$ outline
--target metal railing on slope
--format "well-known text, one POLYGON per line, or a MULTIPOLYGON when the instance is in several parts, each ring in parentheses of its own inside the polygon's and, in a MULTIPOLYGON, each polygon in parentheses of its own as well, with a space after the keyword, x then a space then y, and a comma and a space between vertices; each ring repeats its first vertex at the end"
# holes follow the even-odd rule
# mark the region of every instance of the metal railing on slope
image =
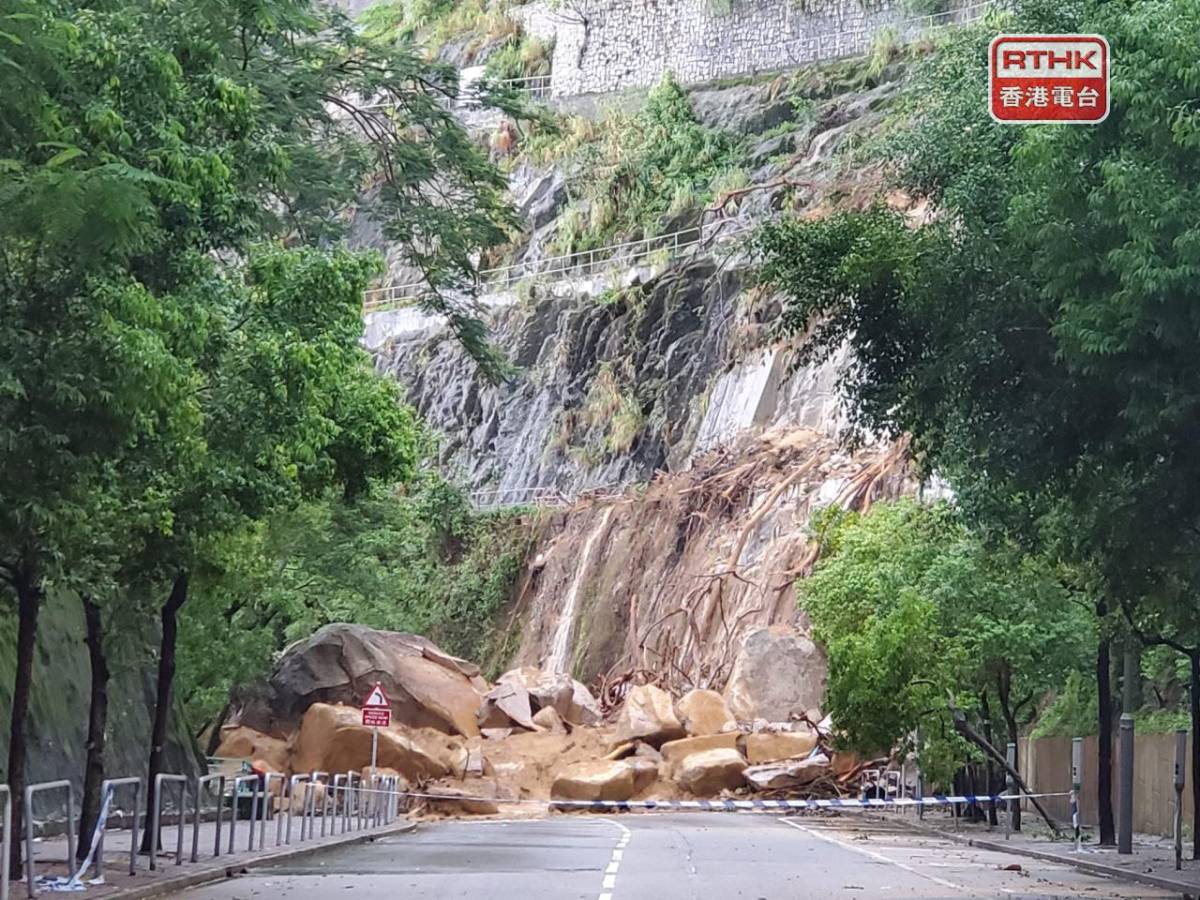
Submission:
MULTIPOLYGON (((662 235, 565 254, 523 261, 514 264, 482 270, 478 274, 480 289, 484 291, 510 288, 523 281, 588 277, 616 265, 632 265, 663 252, 670 257, 705 243, 730 238, 749 230, 744 224, 723 220, 662 235)), ((366 290, 364 294, 363 315, 414 306, 430 288, 425 282, 411 282, 366 290)))
POLYGON ((566 508, 586 499, 601 500, 614 499, 623 495, 629 484, 615 482, 583 490, 571 495, 554 487, 533 487, 527 488, 478 490, 469 492, 468 497, 471 506, 478 511, 484 511, 529 506, 566 508))

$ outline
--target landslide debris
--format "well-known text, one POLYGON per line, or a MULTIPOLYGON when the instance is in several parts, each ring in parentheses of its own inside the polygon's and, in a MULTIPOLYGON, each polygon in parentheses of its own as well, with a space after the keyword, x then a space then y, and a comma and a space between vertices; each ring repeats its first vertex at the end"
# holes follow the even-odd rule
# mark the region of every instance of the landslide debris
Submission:
MULTIPOLYGON (((217 756, 247 759, 259 770, 284 773, 370 773, 372 730, 363 726, 358 704, 377 681, 386 685, 393 704, 394 724, 377 732, 377 773, 396 775, 412 795, 410 809, 430 815, 542 814, 551 799, 573 801, 710 798, 804 786, 823 793, 843 791, 856 775, 855 761, 839 760, 845 775, 839 779, 826 749, 828 728, 818 729, 798 718, 776 722, 740 720, 717 691, 694 689, 677 696, 653 683, 630 684, 620 704, 605 719, 589 689, 566 675, 525 667, 505 673, 491 686, 470 663, 449 657, 423 638, 336 624, 289 648, 254 706, 224 727, 217 756), (256 731, 246 719, 270 722, 272 734, 256 731), (274 710, 266 701, 273 696, 286 705, 274 710), (446 684, 449 698, 430 689, 446 684)), ((810 685, 773 682, 753 708, 766 709, 774 702, 806 707, 810 685)), ((317 810, 324 809, 324 787, 317 787, 317 810)))

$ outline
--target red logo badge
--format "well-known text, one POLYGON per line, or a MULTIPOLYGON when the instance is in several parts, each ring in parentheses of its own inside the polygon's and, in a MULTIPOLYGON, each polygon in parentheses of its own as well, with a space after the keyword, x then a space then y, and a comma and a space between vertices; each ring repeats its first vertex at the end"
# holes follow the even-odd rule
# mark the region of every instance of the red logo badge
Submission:
POLYGON ((1102 122, 1109 113, 1109 47, 1105 38, 1095 35, 1000 35, 991 41, 989 57, 989 103, 992 117, 998 121, 1010 123, 1038 123, 1049 122, 1091 124, 1102 122))

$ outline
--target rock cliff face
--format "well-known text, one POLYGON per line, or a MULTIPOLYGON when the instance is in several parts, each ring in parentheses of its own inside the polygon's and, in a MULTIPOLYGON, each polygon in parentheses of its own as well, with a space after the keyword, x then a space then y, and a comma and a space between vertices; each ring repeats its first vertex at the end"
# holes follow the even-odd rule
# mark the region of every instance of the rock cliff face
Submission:
MULTIPOLYGON (((69 777, 81 782, 85 756, 90 675, 82 612, 77 599, 51 592, 40 614, 34 667, 29 736, 28 781, 32 783, 69 777)), ((108 643, 112 678, 109 690, 108 772, 113 776, 144 775, 149 753, 150 715, 154 698, 154 666, 143 654, 159 640, 153 629, 155 618, 109 630, 108 643)), ((202 752, 177 718, 172 720, 167 749, 167 771, 194 773, 203 762, 202 752)), ((11 706, 16 628, 11 619, 0 618, 0 709, 6 718, 11 706)), ((0 759, 7 758, 8 727, 0 729, 0 759)))
MULTIPOLYGON (((847 449, 835 390, 842 358, 817 366, 798 365, 796 347, 771 333, 779 299, 755 284, 754 258, 743 240, 725 240, 779 214, 817 216, 838 205, 861 205, 879 193, 877 173, 854 165, 845 150, 868 137, 901 83, 896 72, 849 86, 818 76, 809 115, 800 117, 774 81, 704 89, 691 93, 694 112, 705 124, 751 136, 742 143, 746 188, 704 216, 706 241, 678 253, 633 261, 589 278, 548 282, 486 297, 495 343, 509 353, 518 373, 505 385, 487 385, 439 323, 413 316, 372 333, 379 367, 395 376, 441 439, 441 462, 452 477, 502 503, 520 503, 551 488, 572 501, 568 508, 542 514, 539 539, 506 626, 519 636, 515 664, 537 665, 591 681, 642 667, 669 672, 680 684, 722 689, 729 676, 734 652, 748 629, 780 623, 800 625, 792 582, 809 571, 816 557, 807 526, 812 511, 832 503, 854 508, 916 490, 903 447, 868 442, 853 452, 847 449)), ((513 258, 543 256, 565 213, 563 182, 574 174, 524 165, 514 173, 514 194, 530 225, 513 258)), ((695 217, 664 224, 662 231, 697 225, 695 217)))

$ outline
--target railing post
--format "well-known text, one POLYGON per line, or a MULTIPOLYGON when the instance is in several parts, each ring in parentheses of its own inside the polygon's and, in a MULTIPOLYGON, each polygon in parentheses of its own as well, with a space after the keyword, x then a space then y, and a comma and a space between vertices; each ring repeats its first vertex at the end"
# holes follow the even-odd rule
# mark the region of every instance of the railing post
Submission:
POLYGON ((34 823, 32 799, 35 794, 50 790, 67 789, 67 819, 68 869, 74 865, 76 854, 75 837, 74 792, 72 783, 68 780, 59 781, 28 785, 25 790, 24 803, 26 837, 26 864, 25 871, 28 895, 31 899, 37 895, 34 849, 34 823))
POLYGON ((294 816, 294 809, 296 789, 298 784, 306 782, 310 776, 306 775, 293 775, 289 781, 288 787, 287 808, 287 823, 285 835, 285 845, 290 845, 290 841, 294 816))
POLYGON ((1082 751, 1083 739, 1075 736, 1072 740, 1071 771, 1071 794, 1070 798, 1073 830, 1075 839, 1076 851, 1081 853, 1081 830, 1079 810, 1079 797, 1082 786, 1082 751))
POLYGON ((205 787, 215 781, 218 782, 215 826, 214 857, 220 857, 220 838, 223 813, 223 804, 226 776, 220 773, 201 776, 195 779, 194 790, 192 842, 190 861, 195 864, 199 858, 199 837, 202 818, 202 798, 205 787))
MULTIPOLYGON (((101 805, 103 806, 105 796, 115 794, 115 788, 119 786, 133 785, 135 789, 132 813, 130 857, 129 864, 129 874, 133 876, 136 872, 136 862, 138 846, 138 820, 140 801, 142 790, 142 779, 138 777, 125 777, 127 778, 105 779, 101 784, 101 805)), ((100 831, 95 849, 94 870, 95 878, 101 878, 103 873, 103 858, 106 828, 100 831)), ((111 795, 109 800, 111 804, 111 795)))
POLYGON ((9 900, 10 862, 10 855, 12 838, 11 829, 12 831, 11 790, 7 784, 0 784, 0 799, 3 803, 3 808, 0 814, 0 826, 3 830, 3 834, 0 840, 0 900, 9 900))
MULTIPOLYGON (((266 833, 269 814, 274 812, 272 808, 271 780, 275 778, 279 779, 281 784, 280 795, 282 799, 284 786, 286 785, 286 776, 280 773, 267 772, 264 777, 264 793, 261 812, 260 835, 260 849, 266 849, 266 833)), ((277 816, 276 838, 274 846, 278 847, 280 843, 282 819, 277 816)))
MULTIPOLYGON (((237 825, 239 817, 239 789, 242 784, 253 780, 257 786, 258 777, 256 773, 249 775, 240 775, 235 777, 232 783, 230 832, 228 842, 228 854, 236 853, 235 842, 237 825)), ((252 811, 249 825, 250 835, 247 849, 253 849, 253 834, 255 826, 255 813, 257 809, 256 804, 252 799, 252 811)))

